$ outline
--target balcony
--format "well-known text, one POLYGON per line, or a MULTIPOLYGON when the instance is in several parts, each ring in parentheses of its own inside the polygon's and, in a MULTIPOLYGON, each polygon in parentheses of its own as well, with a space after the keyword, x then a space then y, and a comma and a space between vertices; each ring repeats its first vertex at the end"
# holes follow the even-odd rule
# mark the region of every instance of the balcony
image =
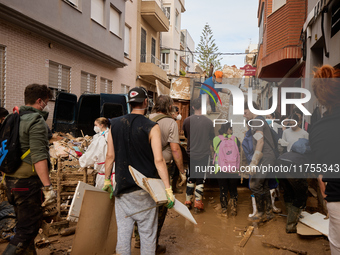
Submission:
POLYGON ((139 75, 143 77, 146 80, 152 83, 154 83, 156 79, 158 79, 165 83, 169 83, 166 72, 163 70, 165 66, 162 65, 161 61, 154 56, 155 55, 147 54, 141 54, 140 57, 139 71, 139 75))
POLYGON ((143 19, 145 19, 148 24, 155 29, 156 32, 167 32, 169 29, 169 20, 166 15, 163 11, 161 6, 158 2, 160 1, 151 0, 145 1, 147 0, 143 0, 141 3, 141 15, 143 19))

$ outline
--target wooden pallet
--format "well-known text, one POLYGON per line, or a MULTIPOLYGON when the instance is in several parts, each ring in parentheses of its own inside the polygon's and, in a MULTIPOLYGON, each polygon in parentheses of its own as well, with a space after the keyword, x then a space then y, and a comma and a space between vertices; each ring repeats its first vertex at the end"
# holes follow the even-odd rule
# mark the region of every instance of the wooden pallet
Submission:
POLYGON ((94 186, 95 182, 95 173, 87 168, 85 168, 80 171, 79 172, 79 168, 75 168, 74 166, 70 167, 69 162, 65 161, 58 157, 57 166, 57 171, 51 173, 51 182, 53 186, 57 193, 57 207, 58 215, 57 213, 58 218, 66 218, 69 206, 70 205, 62 207, 62 203, 71 195, 72 199, 78 183, 78 180, 94 186))

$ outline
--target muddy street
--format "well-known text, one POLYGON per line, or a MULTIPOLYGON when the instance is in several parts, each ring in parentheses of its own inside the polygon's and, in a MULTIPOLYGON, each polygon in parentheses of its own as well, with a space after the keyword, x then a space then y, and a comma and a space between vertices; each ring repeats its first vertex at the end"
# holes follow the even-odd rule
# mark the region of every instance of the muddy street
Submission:
MULTIPOLYGON (((165 245, 167 249, 165 253, 171 255, 184 254, 207 254, 211 255, 230 254, 254 255, 273 254, 277 255, 282 254, 297 254, 286 250, 265 247, 262 243, 263 241, 305 252, 314 255, 330 255, 329 244, 327 238, 322 236, 312 237, 301 237, 296 234, 286 234, 285 229, 285 224, 286 218, 278 215, 271 221, 263 224, 250 223, 247 219, 248 215, 252 210, 249 188, 238 186, 239 195, 238 202, 238 213, 236 217, 228 217, 222 216, 219 207, 219 192, 217 188, 207 188, 204 194, 204 198, 205 212, 193 215, 198 224, 194 225, 173 211, 169 210, 160 238, 160 244, 165 245), (238 247, 244 233, 248 226, 254 226, 254 230, 244 248, 238 247)), ((67 251, 72 245, 73 236, 63 237, 56 236, 49 238, 50 241, 58 239, 60 243, 54 243, 49 247, 41 249, 37 249, 38 255, 61 254, 66 253, 55 251, 67 251), (51 253, 51 249, 54 249, 55 253, 51 253)), ((183 202, 185 199, 185 193, 177 194, 176 198, 183 202)), ((285 212, 282 201, 277 201, 275 205, 283 209, 283 215, 285 212)), ((0 253, 5 249, 7 242, 0 244, 0 253)), ((133 248, 132 255, 140 254, 139 249, 133 248)), ((134 246, 134 238, 132 238, 132 246, 134 246)))

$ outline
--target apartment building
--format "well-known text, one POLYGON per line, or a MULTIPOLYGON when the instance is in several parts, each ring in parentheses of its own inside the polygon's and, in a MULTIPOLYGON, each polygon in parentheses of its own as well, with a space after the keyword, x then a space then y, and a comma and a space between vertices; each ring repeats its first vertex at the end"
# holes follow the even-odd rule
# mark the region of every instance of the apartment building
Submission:
MULTIPOLYGON (((326 64, 339 68, 340 68, 340 52, 339 48, 340 42, 340 1, 334 0, 308 0, 308 14, 303 27, 303 34, 305 42, 304 45, 304 58, 306 65, 305 72, 305 76, 307 79, 313 77, 313 72, 314 68, 326 64)), ((315 109, 317 102, 315 97, 312 92, 312 97, 307 105, 309 109, 315 109)), ((310 83, 306 82, 306 87, 311 91, 310 83)))
MULTIPOLYGON (((304 64, 302 51, 303 45, 303 41, 301 37, 301 32, 306 18, 307 8, 307 0, 259 0, 258 13, 259 39, 259 50, 256 61, 257 71, 256 77, 263 79, 276 78, 281 78, 281 83, 271 82, 268 85, 270 91, 273 86, 284 87, 290 86, 299 87, 303 86, 300 79, 304 74, 304 64), (295 82, 286 78, 296 78, 295 82)), ((272 95, 268 93, 267 105, 271 105, 272 99, 272 95)), ((300 94, 287 95, 294 98, 301 96, 300 94)), ((290 104, 286 110, 289 114, 292 110, 290 104)), ((280 112, 280 95, 279 97, 278 111, 280 112)))
POLYGON ((185 12, 185 0, 163 0, 164 7, 169 18, 170 22, 169 31, 161 33, 161 42, 162 42, 161 46, 162 50, 161 52, 162 56, 161 59, 163 66, 164 70, 166 71, 170 78, 173 76, 179 76, 180 72, 180 64, 182 53, 179 49, 180 49, 181 34, 181 14, 185 12))
POLYGON ((195 47, 195 43, 187 29, 183 29, 182 31, 181 29, 180 47, 181 51, 180 64, 180 70, 184 72, 195 72, 194 57, 195 47))
POLYGON ((138 0, 137 7, 137 46, 136 59, 137 57, 136 66, 136 85, 145 87, 148 91, 150 100, 154 100, 157 94, 156 83, 159 82, 169 88, 170 84, 166 73, 163 69, 160 58, 161 54, 160 48, 161 44, 160 37, 160 32, 167 32, 169 29, 169 20, 166 14, 166 10, 161 0, 138 0))
MULTIPOLYGON (((65 91, 73 93, 79 96, 84 93, 121 93, 121 84, 129 83, 129 81, 123 81, 121 77, 116 77, 116 70, 126 66, 124 55, 124 40, 126 28, 125 19, 125 0, 56 0, 52 1, 40 0, 23 1, 19 0, 0 0, 0 104, 10 110, 15 106, 23 104, 24 88, 31 83, 47 84, 53 90, 55 95, 60 91, 65 91)), ((52 113, 47 122, 51 126, 52 113)), ((52 101, 50 105, 52 110, 54 105, 52 101)))

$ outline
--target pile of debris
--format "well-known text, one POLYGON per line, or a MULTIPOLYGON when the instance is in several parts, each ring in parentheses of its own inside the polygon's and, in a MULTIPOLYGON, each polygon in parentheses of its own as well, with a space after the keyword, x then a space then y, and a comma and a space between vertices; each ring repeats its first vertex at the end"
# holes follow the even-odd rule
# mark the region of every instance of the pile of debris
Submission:
POLYGON ((93 186, 95 185, 95 177, 96 173, 93 168, 81 168, 79 164, 79 158, 86 150, 91 143, 93 137, 85 136, 76 138, 68 133, 55 133, 50 141, 51 144, 50 149, 50 154, 52 166, 51 176, 51 180, 53 187, 57 193, 57 219, 66 218, 78 181, 82 181, 93 186))

